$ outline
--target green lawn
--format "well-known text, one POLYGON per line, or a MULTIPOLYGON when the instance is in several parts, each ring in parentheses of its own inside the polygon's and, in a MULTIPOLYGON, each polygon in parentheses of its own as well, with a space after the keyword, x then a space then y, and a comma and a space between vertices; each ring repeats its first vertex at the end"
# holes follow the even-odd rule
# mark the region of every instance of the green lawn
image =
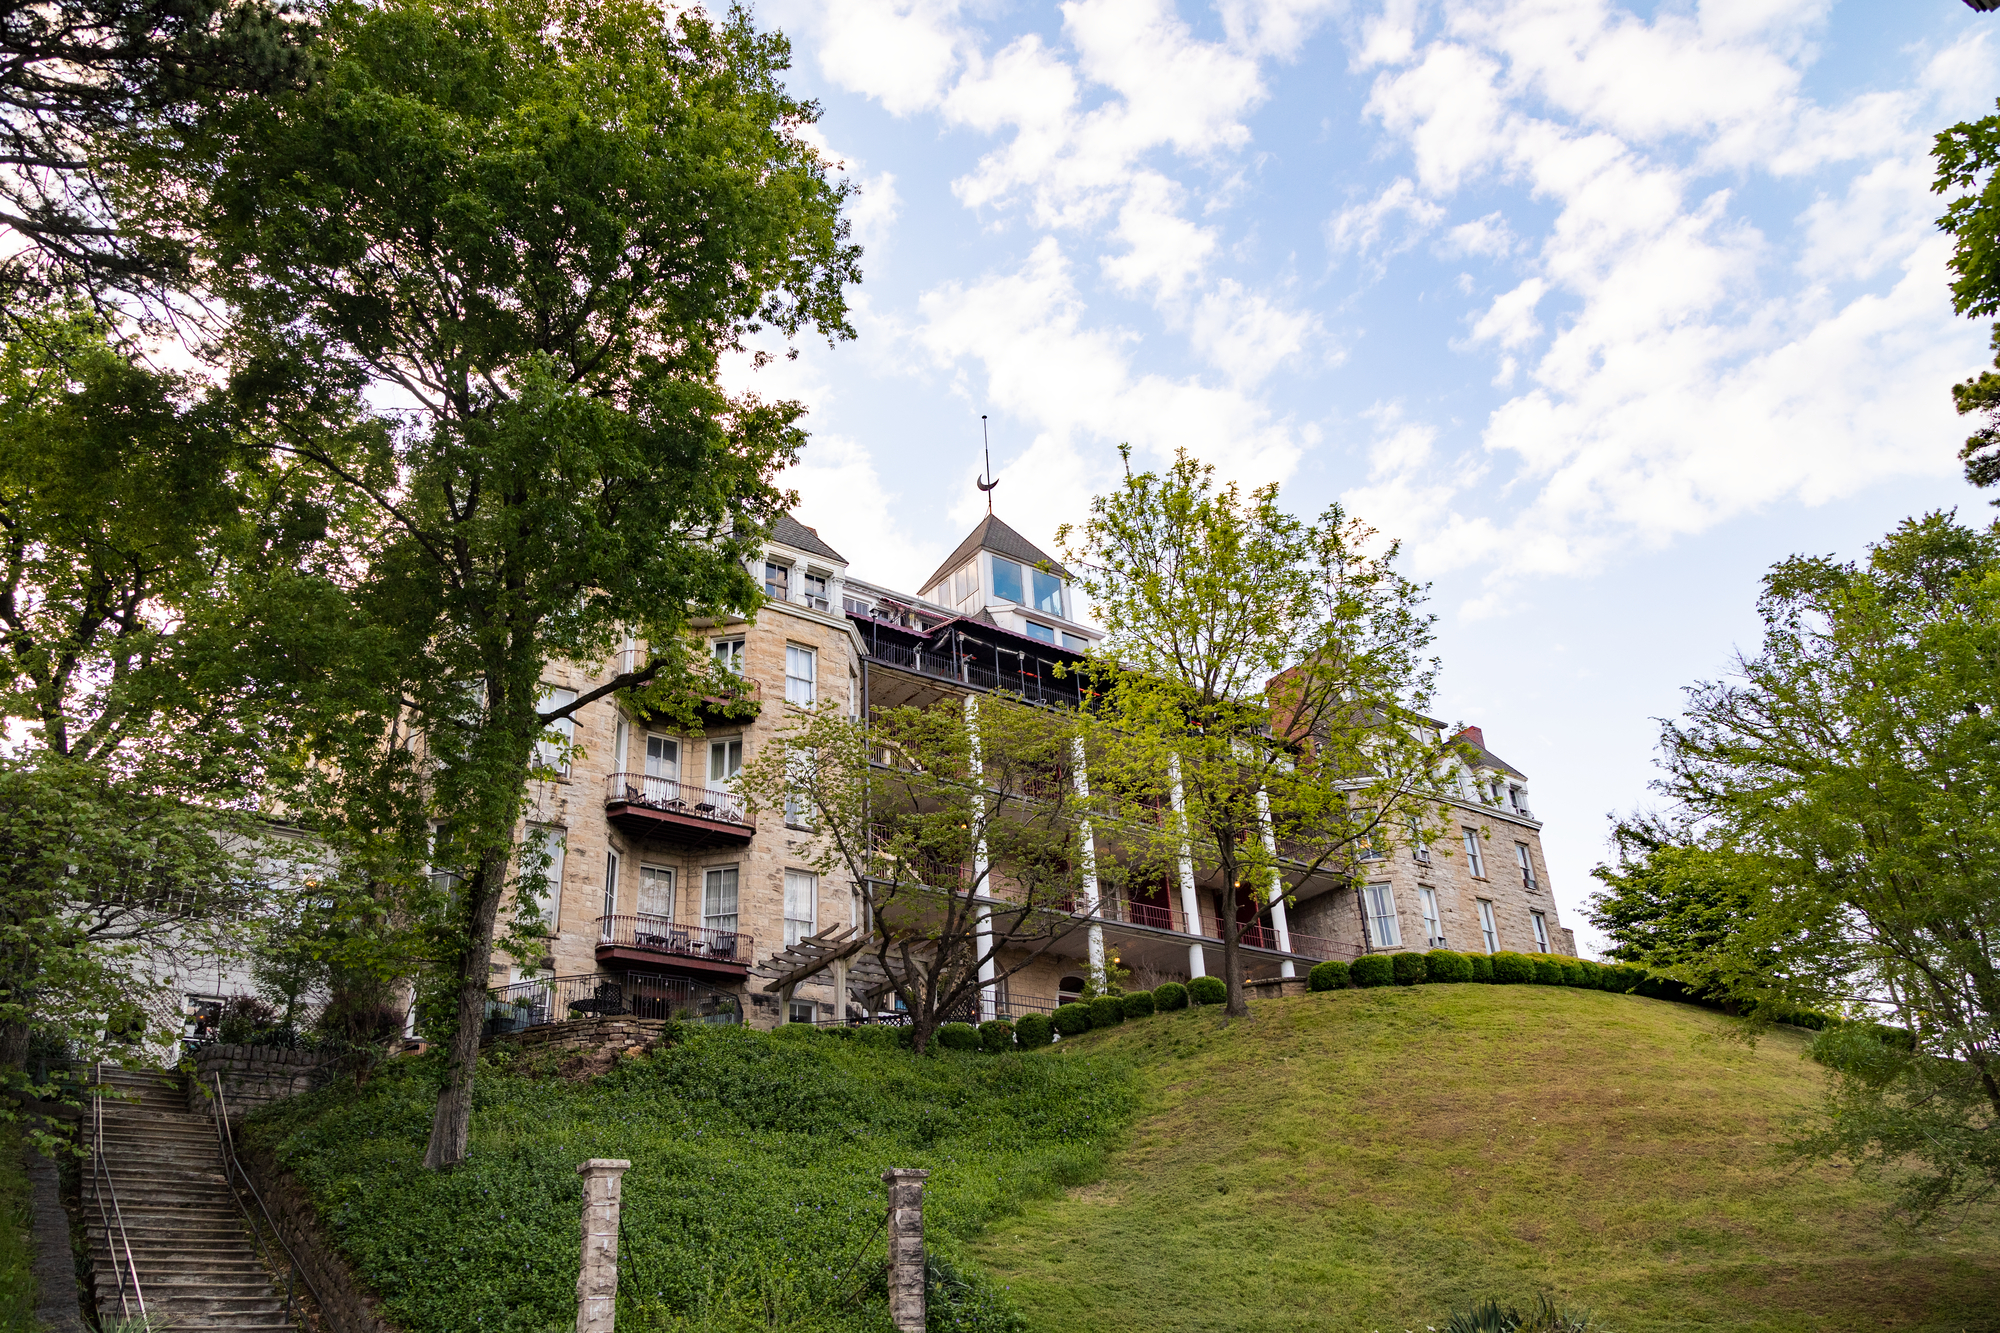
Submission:
POLYGON ((36 1296, 33 1276, 32 1199, 30 1183, 24 1168, 23 1141, 13 1125, 0 1122, 0 1333, 33 1333, 36 1296))
POLYGON ((1768 1330, 2000 1330, 2000 1226, 1990 1212, 1945 1235, 1911 1234, 1888 1215, 1889 1190, 1836 1167, 1789 1168, 1774 1154, 1789 1118, 1815 1108, 1821 1076, 1791 1032, 1748 1046, 1727 1038, 1727 1022, 1697 1009, 1632 996, 1537 986, 1454 985, 1344 992, 1257 1003, 1251 1021, 1228 1026, 1213 1009, 1157 1017, 1063 1044, 1060 1055, 1130 1059, 1140 1079, 1146 1110, 1098 1183, 1038 1202, 992 1228, 971 1250, 1042 1333, 1253 1333, 1306 1330, 1421 1330, 1485 1294, 1525 1303, 1539 1290, 1596 1312, 1615 1333, 1703 1329, 1768 1330))

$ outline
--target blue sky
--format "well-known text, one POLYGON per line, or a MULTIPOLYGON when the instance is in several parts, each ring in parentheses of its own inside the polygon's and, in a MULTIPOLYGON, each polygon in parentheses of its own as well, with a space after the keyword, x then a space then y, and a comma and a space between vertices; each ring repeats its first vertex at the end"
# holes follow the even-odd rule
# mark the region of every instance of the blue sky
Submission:
POLYGON ((1735 648, 1754 645, 1756 580, 1770 562, 1796 551, 1855 553, 1903 516, 1942 506, 1983 519, 1987 501, 1959 480, 1948 385, 1987 362, 1985 330, 1950 315, 1926 151, 1936 129, 1991 109, 2000 93, 2000 21, 1951 0, 1767 0, 1621 5, 1592 0, 1069 0, 764 0, 757 16, 794 40, 792 87, 823 102, 818 137, 861 188, 852 213, 866 253, 853 342, 738 375, 743 384, 810 403, 813 442, 793 475, 801 513, 868 578, 912 588, 978 519, 979 415, 990 414, 998 514, 1040 542, 1110 483, 1122 440, 1148 465, 1184 447, 1248 484, 1275 480, 1300 512, 1338 501, 1403 543, 1406 569, 1432 584, 1445 669, 1439 713, 1482 726, 1492 749, 1528 773, 1566 923, 1578 926, 1610 813, 1647 804, 1656 718, 1676 711, 1681 685, 1726 671, 1735 648))

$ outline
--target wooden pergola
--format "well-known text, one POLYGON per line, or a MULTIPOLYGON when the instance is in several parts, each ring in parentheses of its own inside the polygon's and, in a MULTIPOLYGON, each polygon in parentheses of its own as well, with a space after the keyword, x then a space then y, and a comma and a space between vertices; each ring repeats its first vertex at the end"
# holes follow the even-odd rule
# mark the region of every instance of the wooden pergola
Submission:
POLYGON ((765 980, 764 991, 779 995, 781 1004, 789 1005, 795 987, 830 969, 835 993, 843 998, 837 1018, 845 1019, 844 998, 852 998, 869 1010, 898 983, 876 957, 863 954, 872 937, 852 926, 835 926, 801 939, 751 969, 751 974, 765 980))

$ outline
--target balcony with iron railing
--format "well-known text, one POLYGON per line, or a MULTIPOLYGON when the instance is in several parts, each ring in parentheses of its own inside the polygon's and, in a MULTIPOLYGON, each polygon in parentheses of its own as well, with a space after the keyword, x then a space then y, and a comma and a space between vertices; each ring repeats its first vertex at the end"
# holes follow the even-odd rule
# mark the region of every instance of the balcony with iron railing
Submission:
POLYGON ((732 994, 692 978, 638 973, 596 973, 525 981, 489 990, 484 1029, 486 1036, 501 1036, 553 1022, 600 1017, 676 1018, 691 1022, 736 1023, 741 1021, 740 1001, 732 994))
POLYGON ((639 773, 614 773, 607 778, 606 811, 608 820, 625 832, 640 837, 655 837, 700 846, 740 845, 749 841, 755 832, 755 824, 742 797, 730 791, 683 783, 675 779, 639 773))
POLYGON ((641 914, 600 917, 596 954, 600 964, 615 961, 626 964, 651 964, 720 977, 739 978, 745 975, 752 961, 754 942, 750 935, 736 930, 676 923, 666 917, 641 914))

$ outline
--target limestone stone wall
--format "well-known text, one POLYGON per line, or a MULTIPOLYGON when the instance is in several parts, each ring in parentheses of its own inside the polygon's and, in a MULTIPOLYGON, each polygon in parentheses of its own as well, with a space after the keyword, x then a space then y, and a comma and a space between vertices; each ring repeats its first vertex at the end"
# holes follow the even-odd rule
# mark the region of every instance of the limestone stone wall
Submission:
POLYGON ((265 1151, 246 1149, 239 1156, 289 1250, 304 1272, 324 1327, 334 1333, 398 1333, 397 1328, 382 1315, 378 1298, 368 1292, 323 1232, 304 1188, 265 1151))
POLYGON ((281 1099, 313 1089, 319 1068, 330 1058, 326 1054, 250 1045, 217 1044, 200 1047, 194 1055, 194 1080, 205 1095, 212 1095, 219 1075, 229 1114, 234 1118, 281 1099))

